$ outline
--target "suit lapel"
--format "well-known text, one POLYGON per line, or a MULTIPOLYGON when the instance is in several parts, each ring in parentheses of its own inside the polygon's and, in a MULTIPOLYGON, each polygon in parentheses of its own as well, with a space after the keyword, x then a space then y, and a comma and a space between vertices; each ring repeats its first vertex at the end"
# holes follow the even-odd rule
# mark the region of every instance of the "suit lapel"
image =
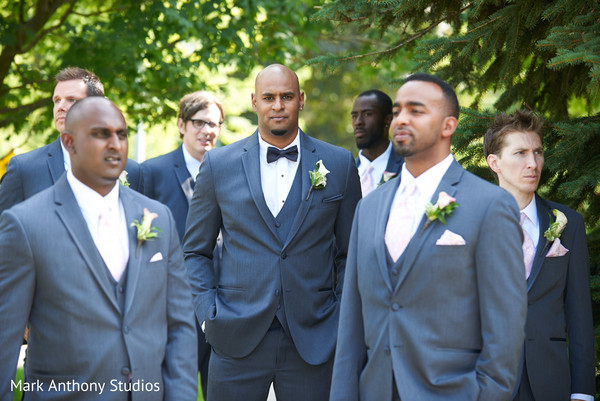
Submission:
MULTIPOLYGON (((404 279, 412 268, 415 260, 424 244, 429 237, 433 232, 437 232, 445 230, 445 225, 438 221, 434 221, 425 229, 427 218, 424 213, 419 225, 415 233, 406 248, 404 261, 400 270, 397 284, 395 290, 399 288, 404 279)), ((437 201, 440 192, 444 191, 449 195, 454 197, 456 193, 456 186, 459 182, 464 170, 454 159, 441 181, 430 200, 431 204, 437 201)))
POLYGON ((192 186, 193 178, 190 174, 187 168, 183 154, 182 145, 173 153, 175 175, 176 175, 179 185, 189 204, 193 195, 194 190, 192 186))
POLYGON ((403 161, 403 158, 395 153, 393 149, 392 149, 385 172, 386 171, 391 173, 395 173, 397 177, 400 173, 403 161))
POLYGON ((120 199, 123 205, 127 227, 129 245, 129 257, 127 267, 127 278, 125 298, 125 306, 123 314, 126 314, 132 304, 137 286, 138 281, 141 268, 141 261, 149 257, 145 252, 145 248, 143 245, 137 250, 137 229, 130 224, 135 220, 141 221, 143 213, 142 209, 133 199, 128 189, 121 187, 119 193, 120 199))
POLYGON ((69 185, 65 175, 63 175, 54 186, 55 190, 55 195, 56 213, 65 226, 72 240, 97 283, 116 310, 120 311, 114 292, 105 276, 107 274, 104 262, 92 238, 85 220, 81 212, 78 204, 69 185))
POLYGON ((309 170, 313 170, 319 158, 312 140, 299 129, 301 152, 301 159, 298 168, 300 170, 302 187, 301 192, 302 196, 300 206, 296 214, 286 241, 283 248, 285 249, 296 234, 301 226, 307 214, 315 196, 315 190, 311 194, 307 201, 306 199, 311 185, 309 170))
POLYGON ((272 223, 273 217, 265 201, 261 183, 260 170, 260 156, 258 140, 258 130, 256 130, 254 134, 248 138, 245 144, 244 151, 241 157, 244 170, 251 195, 258 210, 266 225, 279 242, 279 238, 272 223))
POLYGON ((539 239, 530 275, 527 281, 527 289, 529 292, 540 272, 545 259, 545 255, 548 251, 547 240, 544 236, 544 230, 550 226, 550 216, 551 210, 543 199, 536 194, 535 195, 537 212, 540 232, 539 233, 539 239))
POLYGON ((57 182, 60 177, 65 173, 64 159, 61 145, 60 144, 60 138, 50 144, 48 148, 48 156, 47 163, 53 183, 57 182))
MULTIPOLYGON (((381 239, 385 239, 385 232, 391 209, 392 203, 401 181, 400 177, 397 179, 385 185, 381 190, 382 196, 378 206, 375 210, 379 211, 377 215, 375 227, 375 233, 374 238, 381 239)), ((377 264, 390 292, 393 290, 388 268, 387 247, 384 240, 376 240, 376 248, 377 264)))

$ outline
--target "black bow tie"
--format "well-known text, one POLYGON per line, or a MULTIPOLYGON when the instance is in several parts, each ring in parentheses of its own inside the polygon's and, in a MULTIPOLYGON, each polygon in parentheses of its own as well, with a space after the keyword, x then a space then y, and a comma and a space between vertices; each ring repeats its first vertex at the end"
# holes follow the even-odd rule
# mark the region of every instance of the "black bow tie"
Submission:
POLYGON ((298 149, 296 145, 292 146, 292 147, 282 150, 275 147, 268 147, 267 154, 267 163, 271 163, 277 160, 281 157, 284 157, 292 161, 297 161, 298 155, 298 149))

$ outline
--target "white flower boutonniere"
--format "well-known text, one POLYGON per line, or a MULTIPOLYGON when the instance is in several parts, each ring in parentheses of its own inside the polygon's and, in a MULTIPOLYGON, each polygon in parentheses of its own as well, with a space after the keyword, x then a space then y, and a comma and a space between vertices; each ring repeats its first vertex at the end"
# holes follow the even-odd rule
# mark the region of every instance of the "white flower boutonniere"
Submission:
POLYGON ((556 218, 554 222, 550 224, 547 230, 545 231, 544 236, 548 241, 552 242, 556 239, 559 238, 566 225, 568 221, 566 217, 563 212, 562 212, 557 209, 553 209, 552 212, 556 218))
POLYGON ((131 186, 130 185, 130 184, 127 177, 128 177, 128 172, 124 170, 123 170, 118 178, 119 183, 124 186, 127 187, 131 186))
POLYGON ((453 212, 455 208, 459 206, 454 197, 449 196, 446 192, 443 191, 438 194, 438 199, 435 206, 428 202, 426 205, 426 210, 425 212, 428 219, 424 227, 425 230, 434 220, 439 219, 443 224, 447 224, 446 220, 446 216, 450 216, 453 212))
POLYGON ((391 179, 395 177, 397 174, 398 173, 385 171, 384 172, 380 181, 378 184, 378 186, 379 186, 387 182, 391 179))
POLYGON ((146 208, 144 208, 141 223, 137 219, 130 225, 137 228, 137 236, 138 242, 136 250, 136 254, 143 242, 147 240, 151 240, 158 236, 158 232, 162 232, 160 228, 152 226, 152 221, 159 216, 158 214, 151 212, 146 208))
POLYGON ((322 189, 326 187, 327 181, 326 176, 330 171, 326 168, 320 159, 316 164, 315 169, 309 172, 311 182, 311 186, 308 192, 307 196, 305 200, 307 201, 309 199, 310 195, 314 189, 322 189))

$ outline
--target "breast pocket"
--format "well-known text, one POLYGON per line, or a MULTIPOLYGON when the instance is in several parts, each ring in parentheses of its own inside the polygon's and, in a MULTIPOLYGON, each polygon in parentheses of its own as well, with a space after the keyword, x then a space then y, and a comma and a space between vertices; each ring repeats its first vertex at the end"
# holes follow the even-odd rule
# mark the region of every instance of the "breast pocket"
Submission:
POLYGON ((335 195, 326 197, 322 199, 319 205, 320 208, 331 208, 339 206, 344 197, 343 194, 337 194, 335 195))

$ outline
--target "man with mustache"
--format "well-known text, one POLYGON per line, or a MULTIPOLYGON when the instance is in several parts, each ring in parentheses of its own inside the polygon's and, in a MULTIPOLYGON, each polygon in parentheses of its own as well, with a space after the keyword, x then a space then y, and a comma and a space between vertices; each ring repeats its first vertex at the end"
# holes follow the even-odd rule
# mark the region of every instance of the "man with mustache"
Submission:
POLYGON ((543 121, 531 111, 517 111, 509 115, 501 112, 484 135, 484 153, 488 163, 500 186, 512 194, 517 202, 521 213, 521 223, 523 230, 524 272, 527 288, 528 308, 523 360, 520 369, 520 380, 514 401, 553 401, 572 400, 593 401, 595 391, 594 337, 589 278, 589 258, 584 221, 581 215, 568 207, 542 198, 536 193, 544 163, 543 141, 544 126, 543 121), (563 229, 552 233, 551 225, 562 220, 567 222, 563 229))
POLYGON ((399 177, 361 200, 356 210, 349 247, 330 401, 378 400, 476 401, 509 401, 514 389, 523 340, 526 308, 525 284, 522 279, 521 233, 516 202, 507 192, 465 171, 456 161, 450 151, 451 139, 457 125, 459 106, 455 92, 446 82, 432 75, 418 73, 407 77, 395 96, 391 126, 394 150, 406 160, 399 177))
POLYGON ((304 93, 300 91, 297 75, 284 65, 274 64, 263 69, 256 77, 252 106, 258 117, 258 128, 253 135, 235 143, 206 153, 199 172, 188 216, 184 245, 186 265, 192 286, 197 319, 205 324, 205 336, 212 349, 209 367, 208 400, 215 401, 245 400, 250 401, 266 401, 271 382, 279 401, 324 401, 328 398, 347 248, 352 217, 360 195, 360 183, 351 153, 308 136, 298 127, 299 112, 304 108, 304 93), (222 258, 219 270, 214 267, 213 250, 220 231, 223 239, 222 258))
POLYGON ((392 149, 392 144, 389 139, 389 129, 392 118, 392 101, 387 94, 378 90, 369 90, 360 94, 354 102, 351 114, 356 144, 359 150, 359 154, 356 160, 361 183, 363 197, 367 195, 381 184, 398 175, 402 166, 403 158, 395 153, 392 149))
MULTIPOLYGON (((9 161, 7 169, 0 182, 0 212, 30 197, 40 191, 54 184, 62 174, 70 168, 70 160, 67 152, 59 137, 51 143, 27 153, 15 156, 9 161)), ((59 136, 64 130, 65 126, 65 118, 68 111, 77 101, 89 96, 104 96, 104 88, 98 77, 90 71, 77 67, 68 67, 58 72, 55 78, 56 85, 52 96, 54 123, 59 136)), ((139 164, 129 158, 125 169, 128 174, 127 178, 131 188, 137 190, 141 189, 141 174, 139 164)))

